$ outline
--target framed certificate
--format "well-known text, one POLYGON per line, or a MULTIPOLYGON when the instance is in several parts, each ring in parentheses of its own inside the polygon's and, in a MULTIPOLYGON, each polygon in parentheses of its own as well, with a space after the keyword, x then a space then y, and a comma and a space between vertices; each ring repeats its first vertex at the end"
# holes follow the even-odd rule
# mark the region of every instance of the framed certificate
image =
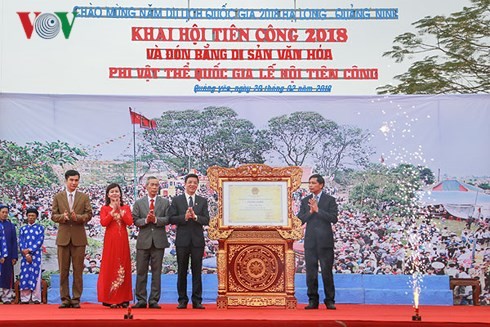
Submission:
POLYGON ((223 181, 223 217, 222 226, 279 226, 284 227, 288 226, 288 185, 287 181, 223 181))

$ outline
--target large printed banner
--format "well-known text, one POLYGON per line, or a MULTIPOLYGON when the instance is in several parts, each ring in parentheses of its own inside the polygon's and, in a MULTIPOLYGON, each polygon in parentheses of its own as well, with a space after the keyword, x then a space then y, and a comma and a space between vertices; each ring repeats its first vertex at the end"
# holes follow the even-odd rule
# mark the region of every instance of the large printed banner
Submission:
POLYGON ((2 1, 0 19, 2 28, 1 45, 0 91, 7 93, 140 95, 233 95, 238 94, 275 95, 309 94, 360 95, 376 94, 376 88, 395 82, 393 77, 407 70, 408 63, 395 63, 393 59, 383 57, 383 53, 391 49, 395 37, 406 32, 414 32, 412 23, 428 15, 446 15, 462 9, 468 1, 427 1, 417 5, 412 0, 390 1, 375 0, 333 1, 295 0, 283 1, 258 0, 242 1, 235 0, 219 1, 185 0, 139 2, 123 0, 114 1, 86 0, 25 0, 27 1, 2 1))

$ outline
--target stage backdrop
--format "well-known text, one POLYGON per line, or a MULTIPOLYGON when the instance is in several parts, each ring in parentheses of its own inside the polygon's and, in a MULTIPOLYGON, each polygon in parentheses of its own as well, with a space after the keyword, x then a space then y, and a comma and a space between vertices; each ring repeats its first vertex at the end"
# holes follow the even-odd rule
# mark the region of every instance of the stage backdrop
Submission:
MULTIPOLYGON (((307 193, 307 178, 313 171, 327 175, 326 191, 336 196, 343 210, 336 228, 338 260, 337 272, 397 274, 414 272, 410 262, 413 253, 419 253, 426 261, 419 269, 424 273, 456 273, 459 267, 478 275, 488 273, 488 222, 490 206, 484 188, 488 186, 490 151, 487 143, 490 138, 490 103, 487 95, 449 96, 275 97, 146 97, 21 95, 11 94, 1 96, 0 136, 4 161, 1 184, 2 201, 12 205, 11 214, 19 225, 26 206, 37 206, 42 213, 40 221, 47 226, 45 270, 57 271, 55 246, 56 226, 49 220, 52 195, 62 187, 64 169, 77 168, 82 174, 81 187, 91 195, 95 216, 87 227, 91 238, 87 253, 86 272, 97 272, 104 232, 99 223, 98 211, 103 202, 105 186, 115 181, 123 185, 125 200, 132 205, 135 192, 142 196, 145 177, 155 175, 162 180, 162 194, 171 198, 183 190, 183 174, 194 170, 202 175, 200 193, 208 197, 212 214, 216 212, 215 196, 207 184, 206 169, 212 165, 234 167, 242 163, 261 162, 275 166, 298 165, 305 170, 305 184, 295 195, 295 203, 307 193), (470 225, 444 208, 452 203, 423 203, 415 196, 421 191, 429 191, 441 180, 456 180, 477 185, 461 195, 474 223, 470 225)), ((207 239, 205 266, 208 273, 215 270, 216 244, 207 239)), ((165 272, 175 273, 175 253, 172 246, 166 253, 165 272)), ((295 247, 298 254, 298 272, 304 272, 301 240, 295 247)), ((138 231, 132 227, 130 232, 132 245, 138 231)), ((170 241, 174 236, 173 227, 169 226, 170 241)))

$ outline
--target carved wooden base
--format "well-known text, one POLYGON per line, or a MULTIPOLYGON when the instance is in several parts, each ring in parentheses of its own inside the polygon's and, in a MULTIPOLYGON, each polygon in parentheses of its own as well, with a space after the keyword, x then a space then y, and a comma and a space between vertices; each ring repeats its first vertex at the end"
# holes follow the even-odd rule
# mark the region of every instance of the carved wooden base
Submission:
POLYGON ((253 232, 241 232, 232 234, 230 238, 224 241, 220 241, 220 251, 218 255, 218 265, 227 268, 218 270, 219 282, 217 305, 218 309, 225 309, 231 307, 272 307, 288 309, 295 309, 297 304, 294 294, 294 253, 292 249, 292 242, 282 239, 276 232, 257 231, 253 232))

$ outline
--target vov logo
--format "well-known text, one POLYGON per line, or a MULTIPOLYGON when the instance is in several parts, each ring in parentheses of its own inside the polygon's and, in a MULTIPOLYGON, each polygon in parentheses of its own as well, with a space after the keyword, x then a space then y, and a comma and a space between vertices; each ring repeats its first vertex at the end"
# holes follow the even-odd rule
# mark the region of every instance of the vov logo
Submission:
POLYGON ((68 40, 76 17, 77 12, 69 13, 73 15, 70 23, 68 16, 69 12, 59 12, 49 13, 33 12, 34 16, 34 20, 31 20, 31 12, 17 12, 25 32, 27 39, 31 39, 34 29, 38 36, 44 39, 51 39, 56 37, 62 29, 63 35, 68 40))

